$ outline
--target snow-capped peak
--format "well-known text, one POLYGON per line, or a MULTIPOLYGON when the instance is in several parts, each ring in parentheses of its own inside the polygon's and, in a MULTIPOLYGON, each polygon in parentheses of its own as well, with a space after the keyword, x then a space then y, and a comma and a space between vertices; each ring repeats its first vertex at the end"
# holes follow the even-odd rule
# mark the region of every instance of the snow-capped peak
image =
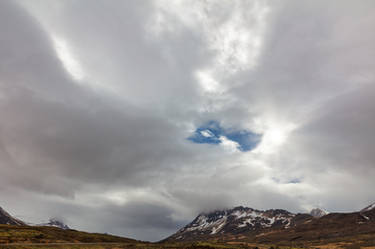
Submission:
POLYGON ((319 218, 328 214, 330 212, 328 212, 324 210, 319 208, 315 208, 310 211, 310 215, 316 218, 319 218))
POLYGON ((55 218, 52 218, 46 223, 37 224, 37 226, 46 226, 57 227, 63 229, 71 229, 68 226, 61 221, 55 218))
POLYGON ((284 210, 274 209, 264 211, 240 206, 232 209, 228 209, 216 211, 209 213, 203 213, 199 215, 189 224, 177 232, 174 236, 178 239, 183 239, 189 236, 214 235, 215 234, 229 233, 239 231, 253 231, 261 229, 266 229, 272 227, 285 228, 289 228, 292 223, 292 219, 296 215, 284 210))
POLYGON ((360 211, 361 212, 365 212, 375 209, 375 203, 374 203, 370 205, 360 211))

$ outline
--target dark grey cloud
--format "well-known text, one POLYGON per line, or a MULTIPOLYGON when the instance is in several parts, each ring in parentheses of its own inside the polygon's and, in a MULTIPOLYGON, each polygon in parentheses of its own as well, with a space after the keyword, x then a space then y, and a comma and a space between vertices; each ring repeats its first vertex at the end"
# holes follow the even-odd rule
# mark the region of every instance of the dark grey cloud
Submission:
POLYGON ((172 233, 200 212, 244 204, 258 209, 284 208, 298 213, 319 205, 331 211, 347 211, 360 208, 373 200, 374 157, 372 150, 375 141, 372 129, 374 125, 374 36, 372 30, 375 20, 372 14, 373 1, 352 2, 344 1, 302 3, 298 1, 271 2, 267 1, 236 1, 232 4, 219 1, 192 2, 144 1, 0 1, 0 8, 0 73, 0 189, 2 206, 26 221, 36 222, 51 217, 62 217, 70 227, 91 231, 106 232, 143 239, 158 240, 172 233), (216 146, 193 143, 187 139, 196 129, 211 120, 219 121, 224 129, 247 130, 263 135, 260 144, 251 152, 240 152, 227 143, 216 146), (349 187, 343 194, 343 186, 349 187))

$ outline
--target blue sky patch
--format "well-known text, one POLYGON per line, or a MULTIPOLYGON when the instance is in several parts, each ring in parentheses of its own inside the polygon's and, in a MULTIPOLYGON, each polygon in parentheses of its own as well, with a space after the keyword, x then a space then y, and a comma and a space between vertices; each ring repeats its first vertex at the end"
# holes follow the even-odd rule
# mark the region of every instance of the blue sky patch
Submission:
POLYGON ((192 136, 188 137, 187 139, 195 143, 204 144, 202 143, 211 144, 220 144, 221 142, 220 137, 223 136, 230 140, 239 143, 238 149, 241 151, 249 151, 253 149, 258 145, 261 140, 262 135, 245 130, 233 130, 225 129, 221 127, 219 122, 215 121, 211 121, 197 128, 192 136))

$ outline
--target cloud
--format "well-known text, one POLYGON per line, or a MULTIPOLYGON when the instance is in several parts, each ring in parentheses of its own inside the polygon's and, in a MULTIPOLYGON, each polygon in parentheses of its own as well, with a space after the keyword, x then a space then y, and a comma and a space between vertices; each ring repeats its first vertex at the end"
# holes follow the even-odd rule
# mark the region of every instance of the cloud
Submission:
POLYGON ((200 131, 200 134, 205 137, 210 138, 208 137, 212 137, 215 135, 207 129, 207 130, 200 131))
POLYGON ((200 212, 243 204, 257 209, 282 208, 300 212, 318 205, 330 211, 345 211, 358 210, 373 201, 374 157, 372 152, 374 137, 374 66, 373 1, 364 1, 359 4, 348 1, 316 1, 306 4, 299 1, 238 1, 228 2, 208 1, 193 3, 186 1, 126 1, 0 1, 0 29, 3 35, 0 44, 0 170, 0 189, 3 207, 27 221, 45 220, 59 215, 73 228, 111 233, 143 239, 158 240, 174 232, 200 212))

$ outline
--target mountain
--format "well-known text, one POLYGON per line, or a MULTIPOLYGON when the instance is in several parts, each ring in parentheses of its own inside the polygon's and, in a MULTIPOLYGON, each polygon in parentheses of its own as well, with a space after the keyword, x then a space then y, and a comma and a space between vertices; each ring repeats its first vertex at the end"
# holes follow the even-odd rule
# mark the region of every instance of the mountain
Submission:
POLYGON ((312 210, 311 214, 294 214, 285 210, 279 209, 272 209, 264 211, 245 207, 236 207, 232 209, 221 210, 208 213, 199 214, 193 221, 163 241, 170 242, 203 241, 242 241, 254 243, 278 243, 288 245, 299 242, 302 243, 314 241, 335 241, 350 240, 354 241, 371 239, 375 242, 375 205, 371 205, 358 212, 346 213, 328 213, 323 210, 317 209, 312 210))
POLYGON ((57 227, 65 230, 67 229, 71 229, 68 226, 61 221, 55 218, 52 218, 46 223, 37 224, 37 226, 46 226, 57 227))
POLYGON ((271 234, 259 234, 256 238, 252 238, 253 241, 261 242, 268 241, 282 241, 286 243, 290 242, 319 241, 352 241, 357 242, 363 240, 370 240, 372 246, 375 240, 375 209, 366 210, 362 211, 349 213, 330 213, 317 219, 309 220, 289 229, 275 231, 271 234))
POLYGON ((7 212, 2 208, 0 206, 0 224, 13 225, 24 225, 26 224, 22 221, 18 219, 13 217, 7 212))
POLYGON ((328 212, 319 208, 315 208, 310 211, 310 215, 316 218, 320 218, 328 214, 328 212))
POLYGON ((275 229, 286 229, 295 226, 300 223, 313 218, 311 215, 305 214, 294 214, 282 209, 272 209, 264 211, 254 209, 240 206, 232 209, 221 210, 208 213, 203 213, 199 215, 189 224, 167 239, 167 240, 182 241, 187 241, 200 239, 213 238, 220 236, 232 235, 236 235, 248 233, 255 234, 266 230, 275 229))

